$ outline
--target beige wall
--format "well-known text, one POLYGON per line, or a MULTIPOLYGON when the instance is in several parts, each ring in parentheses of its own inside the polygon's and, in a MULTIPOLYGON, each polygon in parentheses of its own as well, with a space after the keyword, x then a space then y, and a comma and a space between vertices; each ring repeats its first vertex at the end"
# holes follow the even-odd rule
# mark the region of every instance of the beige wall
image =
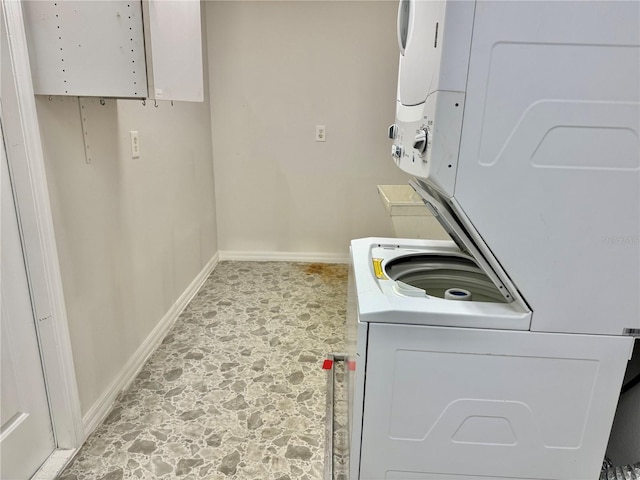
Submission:
POLYGON ((406 183, 408 179, 393 163, 390 156, 391 141, 386 138, 387 126, 394 121, 398 53, 395 30, 397 6, 396 1, 293 1, 224 2, 210 1, 206 3, 210 78, 213 144, 218 215, 218 240, 221 253, 294 252, 301 256, 318 254, 347 255, 350 238, 391 234, 391 224, 377 195, 376 185, 383 183, 406 183), (326 125, 326 144, 314 140, 316 124, 326 125))
POLYGON ((395 36, 396 2, 206 2, 211 95, 203 104, 161 102, 158 108, 138 101, 108 100, 103 107, 97 100, 82 99, 92 161, 86 164, 77 98, 36 98, 83 415, 95 405, 146 338, 218 249, 229 252, 274 253, 291 252, 300 256, 345 257, 351 237, 391 234, 391 225, 375 189, 378 183, 406 183, 407 177, 391 162, 385 128, 393 121, 397 63, 395 36), (142 158, 130 159, 129 130, 139 131, 142 158), (327 125, 327 143, 314 143, 315 124, 327 125))
POLYGON ((203 103, 160 103, 156 109, 150 101, 143 107, 140 101, 108 99, 103 107, 97 100, 84 99, 86 123, 92 160, 92 164, 86 164, 77 98, 37 97, 37 104, 74 358, 83 416, 104 393, 136 351, 178 298, 217 251, 216 239, 214 186, 210 136, 211 132, 208 99, 203 103), (141 156, 138 160, 130 157, 129 130, 139 130, 141 156))

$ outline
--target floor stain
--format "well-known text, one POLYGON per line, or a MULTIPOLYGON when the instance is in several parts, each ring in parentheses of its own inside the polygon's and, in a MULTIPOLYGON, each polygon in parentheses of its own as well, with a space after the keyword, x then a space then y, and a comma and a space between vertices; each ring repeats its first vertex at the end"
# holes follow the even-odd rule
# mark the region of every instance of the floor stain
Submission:
POLYGON ((310 263, 308 264, 300 264, 300 266, 306 275, 313 275, 317 276, 324 281, 343 281, 347 278, 348 272, 348 265, 319 263, 310 263))

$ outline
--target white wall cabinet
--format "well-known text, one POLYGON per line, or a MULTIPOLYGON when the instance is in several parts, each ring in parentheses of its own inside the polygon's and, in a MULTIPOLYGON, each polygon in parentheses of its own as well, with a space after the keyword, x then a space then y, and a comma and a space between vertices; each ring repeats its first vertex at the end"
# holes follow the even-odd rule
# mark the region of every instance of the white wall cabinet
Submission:
POLYGON ((203 101, 203 80, 200 0, 124 0, 106 1, 84 0, 28 0, 23 2, 34 89, 35 94, 52 95, 91 96, 122 98, 145 98, 162 100, 203 101))

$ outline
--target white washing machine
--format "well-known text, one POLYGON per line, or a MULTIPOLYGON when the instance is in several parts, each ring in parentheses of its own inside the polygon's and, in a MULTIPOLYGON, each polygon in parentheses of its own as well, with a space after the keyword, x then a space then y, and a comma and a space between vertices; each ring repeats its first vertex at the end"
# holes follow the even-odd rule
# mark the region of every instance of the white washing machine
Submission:
POLYGON ((350 480, 460 480, 515 479, 596 480, 600 471, 624 373, 640 322, 640 1, 601 2, 439 1, 401 0, 398 17, 400 58, 396 120, 388 132, 393 140, 392 155, 397 166, 417 178, 410 183, 451 237, 453 242, 371 238, 352 241, 348 323, 349 365, 355 365, 349 381, 350 480))
POLYGON ((532 314, 522 299, 506 296, 471 256, 462 252, 453 242, 372 238, 353 241, 348 325, 350 360, 356 360, 349 384, 351 450, 350 455, 350 479, 436 480, 541 479, 594 480, 598 477, 617 403, 618 394, 634 340, 626 336, 544 333, 529 331, 532 314))

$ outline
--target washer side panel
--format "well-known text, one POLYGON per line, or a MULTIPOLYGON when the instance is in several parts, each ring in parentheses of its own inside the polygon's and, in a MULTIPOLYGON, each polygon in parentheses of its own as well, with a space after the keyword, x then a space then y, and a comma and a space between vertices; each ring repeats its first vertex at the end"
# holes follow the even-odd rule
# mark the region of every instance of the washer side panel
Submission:
POLYGON ((360 479, 407 478, 407 474, 436 475, 483 476, 522 479, 590 480, 598 476, 617 403, 618 394, 633 340, 625 337, 604 337, 402 325, 370 324, 363 423, 360 479))

